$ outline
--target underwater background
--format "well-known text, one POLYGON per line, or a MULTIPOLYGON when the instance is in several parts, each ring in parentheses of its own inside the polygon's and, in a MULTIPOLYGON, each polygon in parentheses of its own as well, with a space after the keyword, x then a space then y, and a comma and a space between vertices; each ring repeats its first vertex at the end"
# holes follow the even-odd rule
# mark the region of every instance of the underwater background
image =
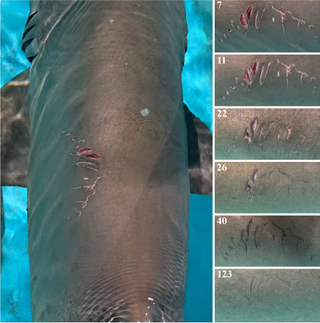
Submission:
MULTIPOLYGON (((1 278, 1 321, 10 322, 32 321, 30 298, 30 280, 28 254, 28 235, 26 206, 27 202, 27 189, 18 187, 2 187, 4 201, 5 221, 5 233, 3 243, 3 258, 1 278)), ((212 129, 212 1, 191 1, 185 1, 188 27, 188 49, 185 59, 185 64, 182 76, 184 99, 190 110, 203 120, 212 129)), ((191 195, 190 201, 189 228, 190 232, 189 245, 189 256, 185 311, 185 321, 212 322, 212 196, 191 195)), ((30 66, 21 47, 23 30, 29 13, 29 1, 11 1, 0 1, 1 11, 1 87, 13 77, 30 66)))

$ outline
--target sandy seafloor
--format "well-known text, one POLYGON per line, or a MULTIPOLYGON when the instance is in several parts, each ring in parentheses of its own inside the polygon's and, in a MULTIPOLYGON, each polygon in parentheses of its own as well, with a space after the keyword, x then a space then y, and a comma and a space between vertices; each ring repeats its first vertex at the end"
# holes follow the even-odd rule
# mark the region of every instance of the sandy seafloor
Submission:
MULTIPOLYGON (((27 193, 25 188, 11 187, 3 187, 6 230, 3 244, 4 256, 1 278, 1 321, 32 321, 30 302, 30 291, 27 236, 27 218, 26 207, 27 193)), ((185 1, 189 31, 188 38, 189 45, 185 60, 185 65, 182 77, 183 81, 184 101, 192 111, 212 128, 212 22, 211 1, 202 1, 200 5, 192 1, 185 1)), ((185 316, 186 321, 212 321, 212 196, 191 195, 191 199, 189 223, 190 234, 189 245, 189 256, 185 316)), ((1 86, 30 65, 21 49, 21 38, 26 20, 29 13, 28 1, 1 1, 1 86)))

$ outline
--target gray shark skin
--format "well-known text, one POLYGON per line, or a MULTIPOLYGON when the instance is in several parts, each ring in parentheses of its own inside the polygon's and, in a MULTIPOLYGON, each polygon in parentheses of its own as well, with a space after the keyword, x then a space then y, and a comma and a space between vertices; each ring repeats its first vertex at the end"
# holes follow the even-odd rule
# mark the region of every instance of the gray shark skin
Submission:
POLYGON ((318 322, 320 313, 318 302, 320 295, 319 269, 259 269, 248 268, 244 269, 231 269, 231 278, 222 278, 223 275, 230 276, 229 269, 225 273, 220 269, 216 269, 215 277, 216 277, 215 289, 216 301, 216 322, 318 322))
POLYGON ((224 0, 215 3, 215 48, 216 52, 320 52, 320 26, 319 22, 320 4, 317 0, 300 1, 282 0, 267 0, 263 1, 257 0, 253 1, 249 0, 224 0))
POLYGON ((291 213, 296 213, 300 214, 309 213, 318 213, 320 208, 319 196, 320 190, 319 182, 320 178, 320 164, 315 162, 231 162, 216 162, 215 185, 215 207, 216 213, 249 213, 253 214, 266 213, 282 214, 291 213))
POLYGON ((182 321, 188 254, 188 218, 190 193, 211 194, 212 162, 211 149, 212 139, 209 129, 187 109, 182 100, 181 75, 187 43, 187 28, 183 1, 160 1, 30 1, 30 13, 23 36, 23 49, 31 63, 29 85, 30 146, 27 175, 29 244, 32 313, 34 321, 182 321))
POLYGON ((244 55, 216 55, 215 76, 216 74, 215 99, 216 106, 318 106, 320 102, 320 60, 318 55, 244 55))
POLYGON ((312 109, 301 108, 295 109, 290 108, 286 109, 268 108, 269 109, 239 108, 218 108, 215 112, 215 147, 216 159, 299 159, 312 160, 320 158, 320 137, 318 124, 320 124, 320 110, 316 108, 312 109), (244 133, 248 127, 251 143, 244 139, 244 133), (256 129, 252 132, 252 125, 256 119, 256 129))

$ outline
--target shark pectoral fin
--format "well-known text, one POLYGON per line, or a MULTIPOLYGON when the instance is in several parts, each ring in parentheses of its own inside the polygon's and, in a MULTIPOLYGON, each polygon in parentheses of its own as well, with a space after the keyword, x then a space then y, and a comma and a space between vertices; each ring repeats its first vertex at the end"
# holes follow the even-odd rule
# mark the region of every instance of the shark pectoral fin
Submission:
POLYGON ((192 113, 184 103, 185 118, 187 126, 188 148, 189 168, 190 188, 190 192, 194 194, 205 194, 209 195, 212 194, 212 134, 208 126, 192 113))
POLYGON ((8 82, 1 88, 1 112, 0 116, 1 122, 1 186, 17 186, 26 187, 27 181, 28 159, 30 143, 30 130, 29 107, 28 95, 29 75, 29 68, 28 68, 8 82))
MULTIPOLYGON (((29 108, 28 96, 29 74, 29 68, 8 81, 1 89, 1 111, 0 115, 1 123, 1 186, 18 186, 26 187, 27 181, 28 160, 30 141, 30 131, 29 108)), ((1 271, 2 267, 3 254, 2 245, 5 229, 3 198, 2 187, 1 188, 1 271)))
POLYGON ((39 47, 39 40, 41 36, 39 33, 39 27, 37 31, 36 25, 37 26, 41 20, 41 15, 37 15, 37 11, 33 11, 35 12, 30 13, 28 18, 22 38, 22 49, 25 53, 28 60, 32 63, 33 59, 38 55, 39 47))

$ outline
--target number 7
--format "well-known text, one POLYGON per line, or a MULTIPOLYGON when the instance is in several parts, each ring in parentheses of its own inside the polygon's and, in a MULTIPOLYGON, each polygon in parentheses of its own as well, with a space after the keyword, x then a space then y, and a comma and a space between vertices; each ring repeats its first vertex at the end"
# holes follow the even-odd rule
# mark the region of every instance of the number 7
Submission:
POLYGON ((223 1, 219 1, 217 2, 219 5, 219 10, 221 8, 222 2, 223 1))

